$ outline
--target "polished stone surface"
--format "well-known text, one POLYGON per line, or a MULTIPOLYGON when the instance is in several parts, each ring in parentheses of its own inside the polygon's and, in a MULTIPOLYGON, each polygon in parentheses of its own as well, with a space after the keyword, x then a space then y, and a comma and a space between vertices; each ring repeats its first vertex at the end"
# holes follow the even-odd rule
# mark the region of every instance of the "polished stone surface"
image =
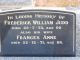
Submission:
MULTIPOLYGON (((80 14, 77 14, 76 27, 76 32, 77 30, 76 35, 76 57, 0 57, 0 60, 80 60, 80 14)), ((75 7, 75 9, 76 9, 76 8, 75 7)))

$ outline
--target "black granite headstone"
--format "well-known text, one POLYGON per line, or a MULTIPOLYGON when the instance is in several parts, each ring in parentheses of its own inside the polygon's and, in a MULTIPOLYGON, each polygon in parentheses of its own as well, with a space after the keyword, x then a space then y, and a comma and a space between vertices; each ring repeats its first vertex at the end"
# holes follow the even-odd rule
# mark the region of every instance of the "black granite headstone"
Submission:
POLYGON ((25 10, 22 10, 18 11, 13 11, 0 13, 0 38, 1 43, 0 48, 1 48, 0 51, 0 55, 3 56, 75 56, 75 40, 76 42, 75 36, 76 18, 74 13, 70 12, 61 11, 49 10, 27 10, 23 11, 25 10))

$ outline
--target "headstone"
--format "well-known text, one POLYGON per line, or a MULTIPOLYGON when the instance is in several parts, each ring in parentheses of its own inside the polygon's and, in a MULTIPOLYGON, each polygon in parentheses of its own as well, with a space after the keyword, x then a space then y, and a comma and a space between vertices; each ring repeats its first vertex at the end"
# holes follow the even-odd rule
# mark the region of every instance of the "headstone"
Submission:
POLYGON ((75 13, 63 11, 47 10, 21 10, 19 11, 13 11, 0 13, 0 38, 1 40, 0 44, 1 42, 0 49, 1 47, 0 51, 0 55, 3 56, 75 56, 75 48, 76 43, 75 43, 76 41, 75 36, 76 38, 75 34, 76 28, 75 30, 76 24, 75 25, 76 21, 76 18, 75 13))

